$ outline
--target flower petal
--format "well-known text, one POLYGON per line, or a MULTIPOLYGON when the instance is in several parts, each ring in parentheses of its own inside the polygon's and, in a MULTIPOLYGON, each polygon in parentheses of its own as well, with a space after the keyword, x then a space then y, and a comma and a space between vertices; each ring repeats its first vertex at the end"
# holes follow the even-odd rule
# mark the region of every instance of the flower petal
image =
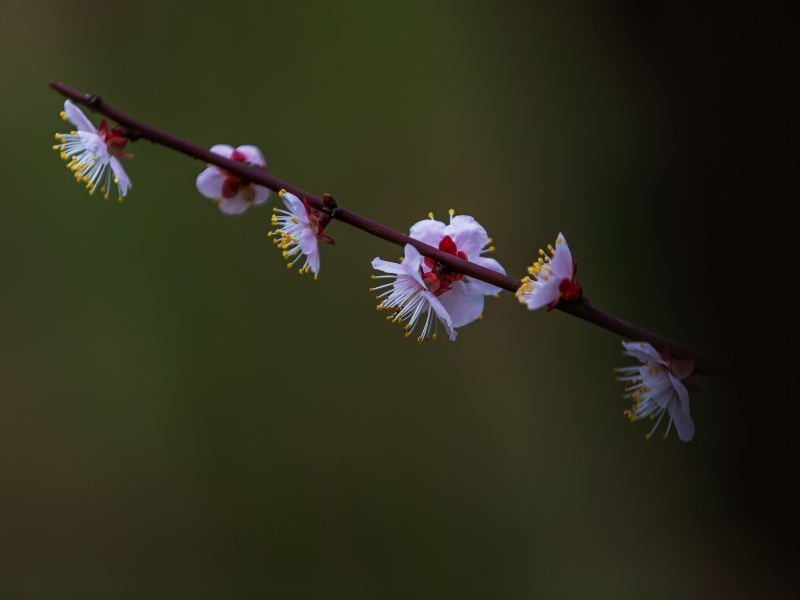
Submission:
POLYGON ((436 314, 445 326, 450 341, 455 341, 457 334, 454 327, 452 319, 447 310, 437 297, 430 292, 424 291, 423 293, 436 314))
POLYGON ((476 320, 481 316, 484 306, 484 296, 480 290, 472 289, 462 280, 452 284, 451 289, 440 296, 438 298, 450 316, 452 320, 453 327, 461 327, 476 320))
POLYGON ((226 158, 230 158, 234 150, 232 146, 225 144, 218 144, 210 147, 210 152, 220 155, 226 158))
POLYGON ((221 212, 222 212, 228 215, 239 215, 245 212, 249 205, 244 195, 240 193, 230 198, 220 198, 219 205, 221 212))
POLYGON ((666 369, 661 367, 655 367, 651 364, 639 367, 639 371, 640 377, 646 387, 652 394, 659 406, 666 408, 670 399, 673 394, 673 387, 667 375, 666 369))
POLYGON ((666 364, 656 349, 650 344, 646 342, 624 342, 623 340, 622 344, 627 354, 632 357, 638 360, 643 364, 649 364, 654 363, 662 365, 666 364))
POLYGON ((298 197, 291 193, 285 191, 280 195, 283 201, 288 210, 297 218, 300 223, 305 224, 309 223, 308 214, 305 205, 298 197))
POLYGON ((676 397, 670 402, 668 410, 675 426, 680 439, 685 442, 692 441, 695 431, 694 424, 690 414, 689 405, 689 396, 688 391, 681 381, 670 374, 669 377, 674 388, 676 397))
POLYGON ((213 166, 207 168, 198 175, 196 181, 196 186, 199 192, 205 197, 213 199, 221 198, 222 194, 221 191, 225 176, 219 168, 213 166))
POLYGON ((555 275, 559 278, 572 278, 574 269, 572 254, 564 237, 560 232, 556 239, 555 253, 550 260, 550 264, 555 275))
POLYGON ((311 254, 307 255, 310 270, 314 275, 318 275, 320 270, 320 254, 318 246, 311 254))
POLYGON ((473 217, 466 215, 457 215, 452 218, 449 225, 444 229, 444 235, 450 235, 460 251, 465 252, 469 260, 474 261, 473 259, 479 256, 481 251, 488 243, 488 235, 484 227, 479 224, 473 217))
MULTIPOLYGON (((470 261, 480 266, 490 269, 499 273, 505 274, 506 272, 500 263, 495 259, 477 256, 475 259, 470 257, 470 261)), ((473 286, 480 290, 483 295, 493 295, 500 292, 501 288, 477 279, 469 277, 470 286, 473 286)))
POLYGON ((309 255, 317 251, 318 247, 318 240, 316 235, 310 228, 304 228, 299 236, 299 243, 301 251, 304 255, 309 255))
POLYGON ((111 156, 110 159, 110 165, 115 177, 116 178, 120 196, 125 197, 129 189, 132 185, 127 174, 118 158, 111 156))
POLYGON ((79 131, 78 135, 84 147, 95 155, 100 162, 107 162, 109 158, 108 148, 105 142, 99 134, 86 131, 79 131))
POLYGON ((252 203, 257 206, 262 204, 268 200, 270 194, 270 190, 263 186, 256 185, 252 185, 253 194, 252 203))
POLYGON ((525 304, 529 310, 536 310, 549 305, 560 298, 559 285, 560 281, 556 278, 551 277, 548 281, 536 282, 531 282, 533 290, 524 293, 521 297, 525 300, 525 304))
POLYGON ((406 244, 404 248, 404 257, 402 263, 405 273, 415 279, 420 286, 426 289, 420 271, 420 267, 423 262, 423 257, 415 247, 410 244, 406 244))
POLYGON ((374 269, 390 274, 398 275, 407 273, 405 268, 401 264, 384 260, 378 257, 377 257, 372 260, 371 264, 374 269))
POLYGON ((690 412, 689 395, 688 390, 682 382, 672 374, 668 373, 669 379, 680 401, 680 406, 682 411, 688 413, 690 412))
POLYGON ((64 112, 71 123, 80 131, 84 131, 92 133, 96 133, 97 129, 84 113, 73 103, 69 100, 65 100, 64 105, 64 112))
POLYGON ((236 150, 244 155, 247 162, 260 166, 266 166, 266 162, 264 158, 263 154, 259 148, 253 145, 243 145, 236 148, 236 150))
POLYGON ((410 228, 409 237, 438 248, 439 243, 445 234, 443 233, 446 226, 444 223, 431 219, 426 219, 416 223, 410 228))

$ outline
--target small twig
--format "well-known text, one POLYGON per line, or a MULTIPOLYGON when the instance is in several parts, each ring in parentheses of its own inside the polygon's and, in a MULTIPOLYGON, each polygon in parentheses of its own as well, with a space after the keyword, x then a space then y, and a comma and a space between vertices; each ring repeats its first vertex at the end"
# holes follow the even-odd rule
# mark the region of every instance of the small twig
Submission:
MULTIPOLYGON (((280 179, 262 169, 258 169, 211 152, 207 149, 158 129, 120 111, 103 100, 100 96, 83 93, 61 82, 50 82, 50 87, 72 100, 115 121, 127 129, 129 140, 145 139, 207 163, 213 164, 248 181, 277 191, 284 189, 305 200, 313 207, 326 213, 331 218, 350 225, 400 246, 411 244, 422 254, 435 260, 451 270, 483 281, 513 293, 522 285, 519 280, 478 265, 438 249, 349 210, 338 206, 330 193, 320 197, 280 179)), ((668 350, 672 357, 694 360, 696 372, 707 374, 724 374, 725 370, 722 364, 714 359, 697 353, 689 348, 627 322, 599 309, 584 298, 574 302, 560 302, 557 307, 561 311, 584 320, 628 339, 648 342, 661 351, 668 350)))

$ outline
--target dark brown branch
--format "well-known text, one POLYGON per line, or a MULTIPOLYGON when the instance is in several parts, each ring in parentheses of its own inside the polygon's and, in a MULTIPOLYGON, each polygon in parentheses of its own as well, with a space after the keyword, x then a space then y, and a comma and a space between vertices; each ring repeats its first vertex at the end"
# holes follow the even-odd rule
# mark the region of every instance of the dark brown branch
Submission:
MULTIPOLYGON (((223 157, 197 145, 154 127, 122 112, 107 103, 99 96, 83 93, 61 82, 50 82, 50 87, 72 100, 115 121, 127 129, 128 137, 133 140, 145 139, 207 163, 214 164, 250 182, 278 191, 284 189, 301 198, 305 198, 312 207, 326 211, 326 203, 318 196, 282 180, 263 170, 223 157)), ((397 245, 411 244, 423 254, 439 262, 451 270, 486 282, 514 293, 521 285, 520 281, 442 251, 347 209, 339 207, 333 213, 332 218, 353 226, 397 245)), ((701 355, 688 348, 615 317, 594 306, 585 298, 576 302, 559 304, 557 308, 564 312, 582 319, 628 339, 648 342, 661 351, 668 348, 672 356, 695 360, 697 373, 722 374, 722 365, 713 359, 701 355)))

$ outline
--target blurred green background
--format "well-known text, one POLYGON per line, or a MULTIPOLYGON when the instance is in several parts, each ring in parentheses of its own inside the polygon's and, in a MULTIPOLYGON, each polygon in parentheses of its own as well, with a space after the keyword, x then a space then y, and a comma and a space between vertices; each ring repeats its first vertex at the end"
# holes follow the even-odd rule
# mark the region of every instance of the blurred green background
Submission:
POLYGON ((478 217, 496 240, 498 260, 520 275, 538 248, 563 231, 581 264, 580 281, 595 304, 712 354, 730 347, 705 269, 696 267, 718 250, 716 206, 731 199, 706 193, 704 174, 724 162, 697 139, 723 147, 727 140, 712 136, 720 99, 737 93, 717 84, 748 69, 726 52, 737 44, 739 30, 704 30, 690 12, 611 11, 581 4, 430 2, 378 3, 147 3, 19 3, 6 8, 0 26, 0 93, 4 198, 0 206, 2 272, 0 370, 0 598, 615 598, 736 597, 784 589, 798 555, 765 506, 742 491, 746 422, 731 386, 706 377, 691 406, 698 432, 693 443, 645 439, 646 425, 628 425, 610 368, 623 364, 617 337, 560 313, 528 314, 508 296, 487 302, 486 319, 462 329, 458 342, 417 346, 383 321, 367 291, 372 257, 395 258, 399 249, 334 222, 329 229, 337 246, 323 248, 321 278, 315 283, 288 271, 265 236, 269 207, 228 219, 194 190, 194 178, 204 165, 145 142, 134 144, 127 166, 134 186, 124 205, 106 204, 77 187, 50 148, 62 100, 45 85, 54 78, 102 96, 123 110, 200 144, 258 144, 275 174, 397 228, 449 208, 478 217))

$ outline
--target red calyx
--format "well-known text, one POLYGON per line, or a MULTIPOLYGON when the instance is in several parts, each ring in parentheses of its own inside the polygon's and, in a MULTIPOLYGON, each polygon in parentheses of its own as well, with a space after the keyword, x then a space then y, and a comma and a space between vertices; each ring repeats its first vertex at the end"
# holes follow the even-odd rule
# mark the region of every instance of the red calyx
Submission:
POLYGON ((438 248, 442 251, 453 255, 466 260, 468 256, 463 251, 459 251, 453 239, 448 235, 443 238, 439 243, 438 248))
MULTIPOLYGON (((243 181, 240 177, 231 173, 220 167, 217 168, 225 175, 221 191, 221 195, 225 198, 228 199, 237 195, 240 191, 244 192, 245 198, 248 202, 252 202, 255 192, 252 185, 243 181)), ((234 161, 244 163, 248 163, 246 155, 238 150, 233 150, 229 158, 234 161)), ((252 165, 264 169, 266 168, 262 165, 252 165)))
POLYGON ((228 199, 237 195, 243 184, 242 180, 238 177, 230 174, 227 174, 222 184, 221 193, 224 198, 228 199))
POLYGON ((109 154, 118 158, 122 157, 129 158, 133 157, 133 155, 124 151, 125 147, 129 140, 124 134, 125 130, 122 126, 118 125, 109 131, 106 119, 103 119, 97 132, 99 136, 103 139, 106 144, 109 154))
POLYGON ((330 216, 326 213, 324 213, 310 207, 306 198, 302 198, 312 229, 316 234, 318 239, 323 242, 330 244, 335 244, 335 240, 328 235, 324 233, 324 229, 330 221, 330 216))
POLYGON ((548 306, 548 310, 554 310, 561 301, 572 301, 579 300, 582 296, 582 289, 581 287, 574 278, 577 272, 577 261, 573 261, 573 273, 571 278, 562 279, 559 285, 559 298, 548 306))
POLYGON ((582 291, 580 285, 573 279, 563 279, 559 285, 559 291, 562 300, 568 301, 580 298, 582 291))
POLYGON ((562 280, 559 285, 560 299, 567 301, 576 300, 582 298, 582 289, 575 279, 577 272, 578 265, 577 261, 573 261, 573 269, 572 278, 562 280))
POLYGON ((698 386, 694 382, 683 381, 687 378, 694 372, 695 366, 695 362, 691 359, 672 359, 669 345, 665 345, 664 349, 662 353, 662 357, 666 363, 669 371, 672 375, 683 382, 687 390, 694 393, 700 391, 698 386))
POLYGON ((442 238, 438 245, 438 248, 443 251, 452 254, 456 254, 457 250, 457 246, 449 235, 442 238))

